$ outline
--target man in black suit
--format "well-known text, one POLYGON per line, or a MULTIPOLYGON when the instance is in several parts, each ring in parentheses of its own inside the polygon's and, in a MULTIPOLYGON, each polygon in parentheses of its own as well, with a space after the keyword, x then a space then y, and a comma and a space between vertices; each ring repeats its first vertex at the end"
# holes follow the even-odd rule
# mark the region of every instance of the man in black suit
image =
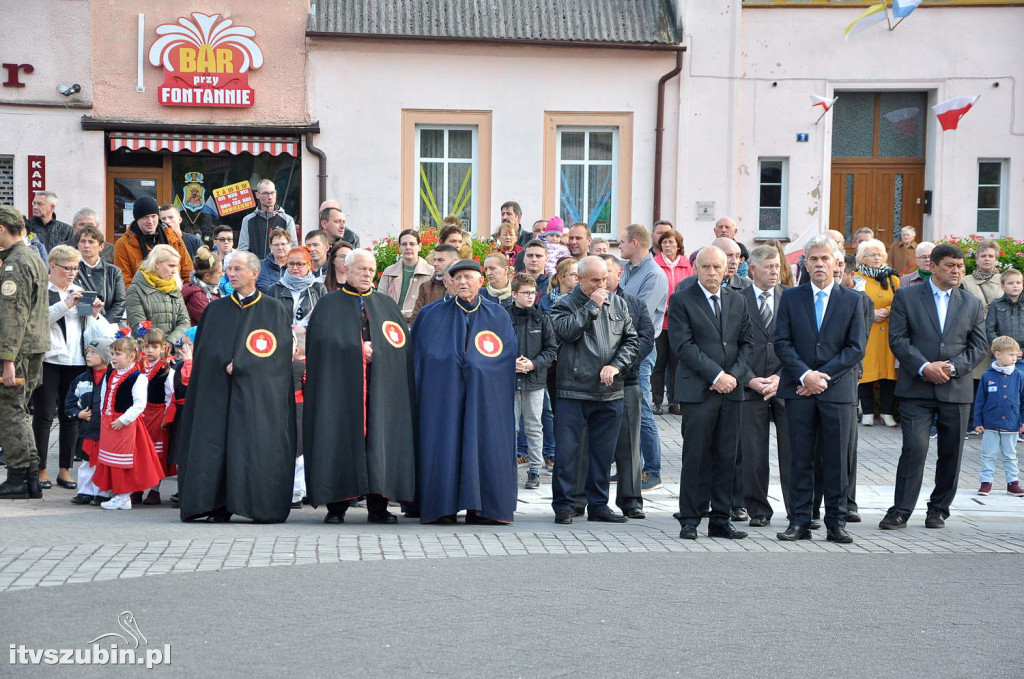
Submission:
POLYGON ((828 540, 840 543, 851 543, 853 538, 845 531, 848 487, 847 449, 850 407, 857 397, 857 368, 865 352, 865 328, 861 294, 836 284, 833 278, 839 253, 833 241, 825 234, 811 239, 805 248, 806 263, 812 283, 785 290, 781 296, 774 338, 775 350, 784 367, 778 393, 785 400, 792 456, 790 487, 790 522, 786 531, 776 534, 783 541, 810 539, 815 467, 821 466, 826 511, 824 519, 828 540))
POLYGON ((668 328, 671 347, 678 357, 675 393, 683 408, 683 447, 678 519, 681 525, 680 538, 696 539, 702 511, 711 500, 708 536, 741 539, 748 535, 730 524, 730 507, 739 435, 738 421, 743 389, 738 380, 748 373, 752 349, 751 324, 742 297, 721 285, 727 266, 725 253, 717 246, 707 246, 697 258, 697 283, 686 287, 671 297, 668 328), (709 467, 710 476, 701 472, 709 467))
POLYGON ((753 527, 769 526, 773 511, 768 498, 770 472, 769 453, 770 423, 774 421, 776 428, 779 470, 786 513, 790 516, 789 490, 791 457, 784 400, 777 395, 780 378, 781 364, 774 349, 773 336, 780 299, 784 289, 779 283, 781 264, 778 250, 770 246, 759 246, 750 253, 749 266, 753 284, 740 291, 751 322, 753 351, 748 374, 742 377, 744 399, 741 406, 743 427, 737 464, 738 493, 734 487, 733 507, 744 506, 750 515, 749 525, 753 527))
POLYGON ((903 445, 897 469, 894 504, 879 524, 880 529, 892 530, 904 528, 917 503, 921 488, 933 416, 937 414, 938 441, 935 486, 928 503, 925 524, 926 528, 943 528, 956 492, 965 432, 971 403, 974 398, 972 371, 987 355, 984 308, 980 300, 959 287, 965 272, 962 250, 949 244, 939 244, 931 252, 932 275, 928 283, 898 290, 892 304, 890 318, 890 347, 901 365, 896 386, 900 407, 903 445))

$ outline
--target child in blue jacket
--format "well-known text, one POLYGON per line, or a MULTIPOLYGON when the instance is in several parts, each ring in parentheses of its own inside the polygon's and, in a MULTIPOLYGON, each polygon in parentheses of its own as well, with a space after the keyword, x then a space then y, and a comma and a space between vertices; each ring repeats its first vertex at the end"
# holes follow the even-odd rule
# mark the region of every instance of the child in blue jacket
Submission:
POLYGON ((979 475, 981 484, 978 494, 985 496, 990 494, 995 471, 996 450, 1001 450, 1008 495, 1024 496, 1018 480, 1018 466, 1015 447, 1018 434, 1024 430, 1024 375, 1015 368, 1021 349, 1017 341, 1010 336, 999 336, 992 341, 991 350, 995 359, 980 380, 975 402, 975 415, 976 431, 982 434, 981 467, 979 475))

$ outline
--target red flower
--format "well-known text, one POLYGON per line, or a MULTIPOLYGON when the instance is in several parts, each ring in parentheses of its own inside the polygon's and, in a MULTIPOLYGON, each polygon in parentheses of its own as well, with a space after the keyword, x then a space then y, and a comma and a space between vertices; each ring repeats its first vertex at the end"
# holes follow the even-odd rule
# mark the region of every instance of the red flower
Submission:
POLYGON ((148 320, 147 320, 140 323, 140 327, 147 329, 145 330, 150 330, 152 327, 152 322, 148 320))
POLYGON ((1005 251, 999 251, 999 255, 1001 256, 1005 256, 1005 251))

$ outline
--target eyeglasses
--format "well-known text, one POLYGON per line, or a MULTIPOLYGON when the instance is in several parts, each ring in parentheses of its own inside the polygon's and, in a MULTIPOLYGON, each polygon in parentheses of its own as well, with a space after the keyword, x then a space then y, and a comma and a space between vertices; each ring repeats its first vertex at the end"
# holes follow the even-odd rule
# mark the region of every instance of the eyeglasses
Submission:
POLYGON ((214 239, 214 240, 218 242, 233 242, 233 237, 218 237, 214 239))
POLYGON ((276 195, 276 190, 274 191, 263 191, 258 193, 258 195, 267 196, 276 195))
POLYGON ((288 262, 286 267, 293 269, 297 269, 308 265, 304 260, 299 262, 288 262))
POLYGON ((572 272, 564 274, 565 277, 570 278, 578 278, 578 273, 574 272, 572 272))
POLYGON ((66 266, 58 264, 53 265, 64 270, 69 273, 79 273, 79 266, 66 266))

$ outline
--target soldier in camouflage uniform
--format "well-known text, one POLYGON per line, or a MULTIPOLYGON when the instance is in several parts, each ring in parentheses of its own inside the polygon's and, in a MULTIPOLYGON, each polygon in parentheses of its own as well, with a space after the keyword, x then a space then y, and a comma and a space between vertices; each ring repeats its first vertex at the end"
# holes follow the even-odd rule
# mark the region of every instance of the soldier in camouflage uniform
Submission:
POLYGON ((40 382, 44 354, 49 348, 47 270, 40 257, 25 244, 25 221, 20 211, 0 205, 0 363, 2 367, 2 382, 0 386, 0 442, 6 455, 7 467, 7 481, 0 485, 0 499, 42 498, 38 478, 38 456, 31 427, 28 404, 31 395, 40 382))

